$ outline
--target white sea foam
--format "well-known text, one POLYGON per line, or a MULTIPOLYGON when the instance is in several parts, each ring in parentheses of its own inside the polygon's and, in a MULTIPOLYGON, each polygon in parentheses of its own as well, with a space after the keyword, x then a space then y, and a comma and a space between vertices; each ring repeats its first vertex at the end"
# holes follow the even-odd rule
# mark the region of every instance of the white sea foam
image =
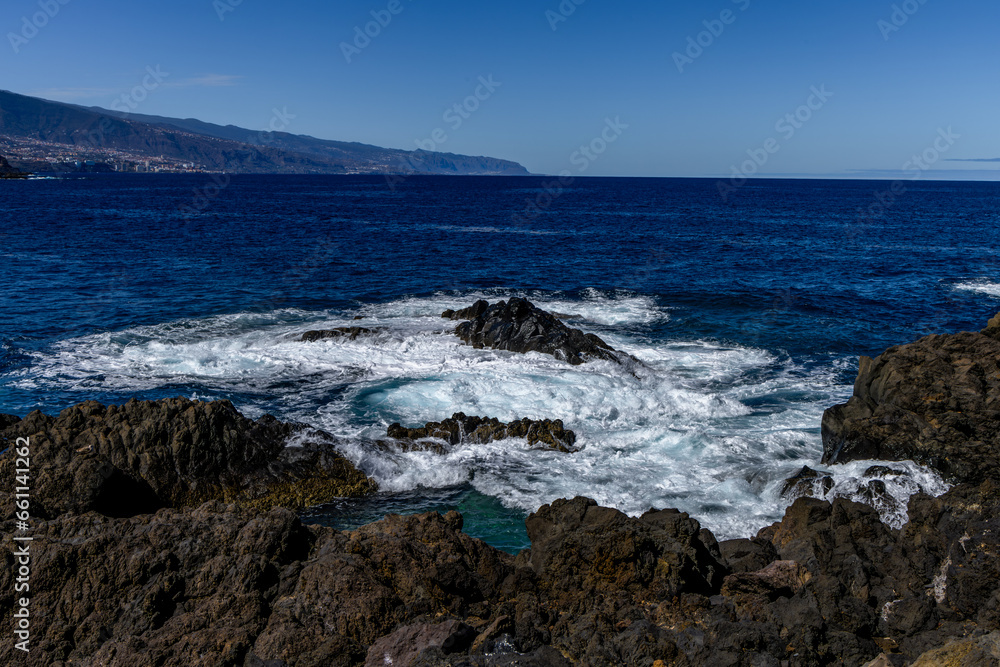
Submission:
POLYGON ((971 281, 954 284, 955 289, 977 292, 995 297, 1000 297, 1000 283, 984 281, 971 281))
MULTIPOLYGON (((568 324, 579 327, 585 324, 610 326, 633 325, 645 325, 669 319, 668 311, 658 306, 652 297, 627 293, 610 293, 589 289, 583 291, 577 299, 566 296, 519 291, 500 290, 488 290, 466 293, 461 295, 439 294, 429 297, 411 297, 388 303, 363 307, 360 313, 376 318, 430 317, 438 319, 444 309, 461 309, 480 299, 485 299, 491 303, 514 296, 527 298, 540 308, 562 315, 568 315, 568 324)), ((451 329, 455 325, 445 323, 444 328, 451 329)))
MULTIPOLYGON (((693 514, 721 538, 744 536, 779 518, 788 502, 779 496, 782 480, 803 465, 815 466, 821 452, 818 428, 823 408, 846 399, 851 387, 839 383, 837 369, 809 370, 781 353, 696 340, 651 343, 645 329, 669 316, 651 297, 592 291, 575 300, 557 295, 527 294, 539 306, 574 317, 571 325, 600 333, 608 342, 639 357, 647 365, 634 373, 607 361, 571 366, 546 355, 472 349, 450 333, 456 324, 439 316, 443 309, 465 307, 478 297, 493 301, 510 293, 487 292, 403 299, 343 313, 290 310, 179 321, 66 340, 35 356, 31 368, 16 382, 25 387, 98 388, 128 396, 137 392, 173 385, 195 386, 215 395, 240 395, 239 407, 253 417, 268 409, 352 440, 345 453, 390 492, 470 483, 509 506, 530 510, 558 498, 584 495, 633 514, 655 507, 677 507, 693 514), (508 420, 520 418, 558 418, 577 433, 579 452, 570 454, 531 449, 521 440, 458 446, 443 456, 423 452, 397 453, 371 447, 358 438, 384 437, 387 425, 395 421, 411 426, 446 417, 457 411, 508 420), (294 339, 304 330, 357 325, 381 330, 375 336, 304 343, 294 339)), ((848 492, 847 474, 837 485, 848 492)))
POLYGON ((935 496, 942 494, 948 490, 949 486, 938 473, 911 461, 885 462, 870 460, 860 460, 831 466, 813 466, 816 470, 830 475, 835 483, 828 489, 824 489, 819 477, 812 485, 812 496, 832 501, 837 498, 845 498, 870 505, 878 510, 883 522, 894 528, 900 528, 908 521, 907 502, 913 494, 920 492, 935 496), (872 482, 881 482, 885 492, 873 487, 872 482))

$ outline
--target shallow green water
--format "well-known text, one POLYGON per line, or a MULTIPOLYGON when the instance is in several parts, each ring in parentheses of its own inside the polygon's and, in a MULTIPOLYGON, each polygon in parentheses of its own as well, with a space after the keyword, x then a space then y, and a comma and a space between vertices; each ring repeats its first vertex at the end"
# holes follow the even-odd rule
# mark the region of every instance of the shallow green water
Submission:
POLYGON ((463 531, 509 553, 516 553, 530 545, 524 524, 525 512, 504 507, 498 499, 482 494, 467 484, 462 486, 439 489, 423 489, 402 493, 381 493, 366 498, 346 499, 307 509, 301 515, 304 523, 324 525, 340 530, 352 530, 381 519, 388 514, 408 515, 429 512, 447 513, 452 510, 460 512, 464 519, 463 531))

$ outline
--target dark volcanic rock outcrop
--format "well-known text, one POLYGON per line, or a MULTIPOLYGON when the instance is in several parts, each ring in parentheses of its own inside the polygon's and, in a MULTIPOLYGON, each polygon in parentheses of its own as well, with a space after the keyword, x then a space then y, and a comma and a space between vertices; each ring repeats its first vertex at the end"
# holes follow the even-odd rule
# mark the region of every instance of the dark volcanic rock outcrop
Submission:
POLYGON ((482 444, 508 438, 525 438, 529 444, 568 453, 576 451, 573 447, 576 437, 572 430, 565 429, 561 420, 533 420, 525 418, 507 423, 501 422, 497 419, 474 416, 467 416, 463 413, 455 413, 452 417, 441 422, 429 422, 419 428, 406 428, 395 422, 387 430, 387 436, 394 439, 404 451, 429 450, 444 453, 446 445, 453 446, 463 442, 482 444))
POLYGON ((442 317, 457 320, 468 320, 457 326, 455 334, 469 345, 478 348, 490 348, 525 353, 535 351, 553 355, 558 359, 577 365, 590 360, 609 360, 617 363, 638 362, 633 356, 615 350, 596 335, 568 327, 554 315, 538 308, 525 299, 513 297, 506 301, 500 301, 491 305, 483 300, 478 301, 471 307, 457 311, 448 310, 442 313, 442 317))
POLYGON ((532 544, 527 563, 543 583, 542 590, 553 598, 641 593, 651 599, 671 599, 684 593, 712 594, 718 590, 727 571, 714 538, 689 516, 676 510, 651 510, 638 518, 631 518, 616 510, 599 506, 591 499, 579 497, 572 500, 558 500, 542 507, 528 518, 526 525, 532 544))
MULTIPOLYGON (((16 660, 17 664, 53 665, 70 659, 105 665, 363 665, 368 647, 401 623, 444 616, 487 616, 487 605, 510 570, 511 557, 461 533, 461 515, 393 517, 350 533, 304 527, 293 512, 278 508, 258 515, 213 501, 194 510, 162 510, 155 514, 112 521, 95 514, 68 516, 37 526, 33 534, 32 620, 34 629, 30 654, 16 660)), ((6 621, 11 624, 13 583, 12 542, 6 537, 1 597, 6 621)), ((4 642, 0 654, 3 664, 15 664, 12 642, 4 642)))
MULTIPOLYGON (((193 665, 261 666, 386 664, 387 655, 394 665, 667 665, 671 666, 844 665, 859 667, 884 653, 883 664, 907 665, 923 654, 991 656, 1000 619, 1000 487, 989 480, 980 486, 960 485, 941 498, 916 495, 910 503, 911 521, 901 532, 887 528, 867 505, 799 498, 781 521, 750 540, 733 540, 722 545, 685 514, 672 510, 652 511, 634 519, 583 498, 553 502, 527 519, 532 547, 514 558, 464 534, 459 513, 392 516, 349 533, 303 524, 294 513, 277 507, 265 513, 218 502, 126 518, 70 514, 32 523, 32 648, 17 664, 193 665)), ((5 520, 0 571, 0 622, 13 626, 15 563, 12 522, 5 520)), ((14 664, 13 641, 0 643, 0 662, 14 664)))
POLYGON ((464 619, 479 626, 490 614, 490 601, 497 598, 505 578, 512 572, 511 557, 461 532, 462 516, 453 511, 444 516, 435 513, 408 517, 392 516, 349 533, 316 529, 316 542, 308 561, 301 563, 294 580, 272 606, 270 617, 253 650, 261 660, 280 660, 287 664, 364 664, 370 645, 406 625, 464 619))
MULTIPOLYGON (((31 599, 32 627, 30 653, 22 654, 5 641, 0 649, 2 664, 59 665, 72 660, 72 664, 115 665, 243 665, 248 652, 267 624, 269 606, 288 590, 316 540, 291 511, 279 508, 258 516, 233 512, 233 508, 214 502, 192 510, 171 510, 125 519, 108 519, 92 512, 78 516, 69 515, 33 526, 31 599)), ((4 550, 8 553, 0 581, 13 592, 12 541, 6 536, 4 550)), ((0 593, 6 621, 14 604, 8 592, 0 593)))
MULTIPOLYGON (((105 406, 93 400, 65 409, 57 418, 34 412, 0 432, 5 447, 19 438, 30 438, 33 466, 32 516, 48 518, 93 510, 109 516, 130 516, 163 508, 193 505, 215 498, 264 508, 276 505, 295 508, 326 502, 334 497, 363 495, 375 491, 375 484, 336 451, 332 437, 296 424, 283 423, 268 415, 254 421, 242 416, 229 401, 201 402, 181 398, 156 401, 131 401, 121 406, 105 406), (294 436, 301 446, 285 447, 294 436)), ((0 458, 0 473, 13 480, 13 458, 0 458)))
POLYGON ((953 481, 979 482, 993 474, 1000 460, 1000 319, 998 315, 983 332, 928 336, 913 343, 890 348, 874 359, 862 356, 852 398, 846 403, 826 410, 822 424, 825 463, 844 462, 858 459, 913 460, 937 469, 953 481))

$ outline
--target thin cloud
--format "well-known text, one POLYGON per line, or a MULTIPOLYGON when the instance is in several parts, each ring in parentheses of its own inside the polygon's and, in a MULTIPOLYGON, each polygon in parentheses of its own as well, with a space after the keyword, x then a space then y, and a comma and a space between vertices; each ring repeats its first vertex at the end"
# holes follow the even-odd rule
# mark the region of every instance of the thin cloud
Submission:
POLYGON ((55 88, 31 90, 24 94, 31 96, 57 101, 62 101, 66 102, 84 99, 90 99, 109 96, 121 91, 111 88, 81 87, 70 87, 66 88, 55 88))
MULTIPOLYGON (((90 100, 113 97, 117 97, 128 92, 131 88, 97 87, 65 87, 29 90, 27 95, 55 101, 68 102, 75 102, 81 100, 90 100)), ((239 75, 209 73, 172 81, 168 77, 161 86, 176 88, 207 87, 229 87, 238 85, 244 77, 239 75)))
POLYGON ((165 86, 176 87, 225 87, 238 85, 244 77, 238 75, 216 74, 205 74, 194 77, 173 81, 168 81, 164 83, 165 86))

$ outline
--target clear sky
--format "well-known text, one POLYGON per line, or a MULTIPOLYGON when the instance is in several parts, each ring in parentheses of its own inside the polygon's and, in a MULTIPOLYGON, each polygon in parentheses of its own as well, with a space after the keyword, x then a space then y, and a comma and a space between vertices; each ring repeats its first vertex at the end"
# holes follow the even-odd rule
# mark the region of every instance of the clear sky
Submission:
POLYGON ((0 88, 55 100, 110 107, 124 95, 138 113, 186 117, 262 130, 273 121, 288 132, 399 148, 432 147, 436 150, 513 159, 539 174, 585 167, 585 175, 716 176, 739 172, 758 175, 893 176, 905 169, 940 178, 942 170, 966 177, 1000 179, 1000 8, 998 0, 724 0, 613 2, 609 0, 300 0, 4 0, 0 9, 0 88), (581 145, 600 152, 581 158, 581 145))

